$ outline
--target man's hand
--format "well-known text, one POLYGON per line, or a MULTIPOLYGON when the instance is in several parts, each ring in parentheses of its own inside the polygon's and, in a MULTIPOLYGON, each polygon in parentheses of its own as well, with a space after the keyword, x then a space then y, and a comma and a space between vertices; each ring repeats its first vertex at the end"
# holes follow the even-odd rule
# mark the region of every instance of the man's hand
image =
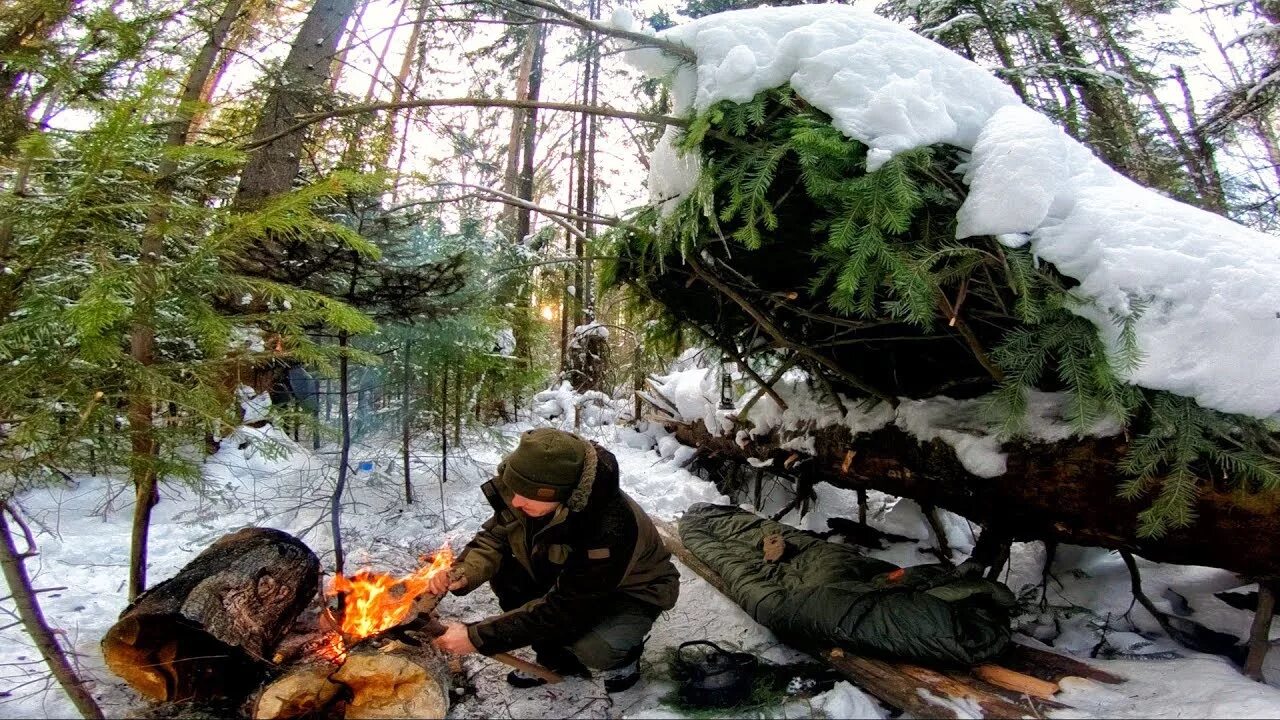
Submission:
POLYGON ((467 625, 459 623, 449 623, 444 634, 434 640, 435 645, 442 650, 459 655, 474 653, 476 649, 469 638, 467 625))
POLYGON ((452 572, 440 572, 430 578, 428 589, 431 594, 436 595, 442 595, 447 591, 453 591, 463 588, 467 583, 465 576, 459 571, 456 575, 452 572))

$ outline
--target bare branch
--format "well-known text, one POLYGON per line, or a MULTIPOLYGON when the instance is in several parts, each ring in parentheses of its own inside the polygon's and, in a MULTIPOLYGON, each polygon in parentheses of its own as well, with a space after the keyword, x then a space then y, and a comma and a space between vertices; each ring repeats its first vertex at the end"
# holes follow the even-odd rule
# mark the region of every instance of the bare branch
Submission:
POLYGON ((529 108, 592 114, 601 116, 622 118, 678 127, 687 127, 688 121, 669 116, 618 110, 602 106, 589 106, 580 104, 494 98, 433 98, 394 102, 365 103, 321 112, 303 114, 295 117, 297 123, 276 133, 241 144, 236 148, 245 152, 262 147, 324 120, 381 111, 428 107, 484 107, 529 108))
POLYGON ((649 34, 625 30, 595 21, 560 7, 544 0, 514 0, 518 3, 541 9, 565 19, 581 29, 611 37, 630 41, 642 46, 658 48, 671 55, 691 63, 696 61, 696 54, 687 46, 661 39, 649 34))

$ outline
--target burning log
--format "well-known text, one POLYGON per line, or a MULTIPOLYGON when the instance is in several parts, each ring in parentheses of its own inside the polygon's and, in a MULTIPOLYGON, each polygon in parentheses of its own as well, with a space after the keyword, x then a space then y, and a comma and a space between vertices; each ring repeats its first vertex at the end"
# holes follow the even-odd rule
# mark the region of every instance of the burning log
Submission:
POLYGON ((102 653, 109 668, 149 700, 169 702, 243 696, 258 682, 277 643, 315 595, 319 581, 319 562, 314 553, 295 537, 273 529, 246 528, 220 538, 174 576, 149 589, 126 608, 102 641, 102 653))
POLYGON ((450 674, 447 659, 431 642, 435 634, 434 609, 440 598, 427 592, 431 577, 452 567, 452 554, 447 547, 435 554, 425 566, 403 578, 364 570, 351 577, 335 576, 327 593, 339 601, 339 613, 327 607, 319 613, 315 627, 285 640, 274 659, 284 663, 299 655, 301 660, 264 688, 254 703, 254 720, 288 720, 305 717, 344 718, 443 718, 449 707, 450 674))
POLYGON ((447 660, 424 633, 403 631, 387 633, 361 642, 348 651, 339 666, 322 659, 313 659, 291 669, 283 676, 266 687, 256 700, 252 717, 256 720, 290 720, 303 717, 356 718, 443 718, 448 711, 451 677, 447 660))

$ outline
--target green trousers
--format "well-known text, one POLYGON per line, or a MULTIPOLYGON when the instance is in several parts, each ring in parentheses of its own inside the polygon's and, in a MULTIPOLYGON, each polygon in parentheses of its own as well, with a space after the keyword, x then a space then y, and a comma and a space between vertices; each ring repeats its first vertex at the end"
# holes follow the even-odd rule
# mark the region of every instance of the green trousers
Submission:
MULTIPOLYGON (((608 615, 584 634, 563 644, 537 643, 531 645, 541 663, 554 670, 567 670, 573 663, 566 653, 591 670, 608 670, 628 664, 638 657, 645 638, 661 611, 658 607, 621 593, 615 593, 606 601, 610 607, 608 615)), ((547 589, 537 588, 516 562, 504 562, 489 583, 503 610, 510 611, 544 595, 547 589)))

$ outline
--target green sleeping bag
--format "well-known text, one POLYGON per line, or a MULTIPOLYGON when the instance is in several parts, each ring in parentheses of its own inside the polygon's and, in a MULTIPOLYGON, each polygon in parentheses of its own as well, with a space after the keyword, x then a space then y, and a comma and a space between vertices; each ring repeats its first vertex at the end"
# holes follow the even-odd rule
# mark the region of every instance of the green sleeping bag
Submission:
POLYGON ((735 507, 699 503, 690 508, 678 523, 683 544, 724 578, 734 601, 784 640, 803 648, 841 647, 853 653, 936 664, 973 665, 1000 654, 1010 641, 1010 614, 1016 600, 1007 587, 978 576, 965 577, 938 564, 903 568, 863 555, 852 547, 827 542, 811 533, 780 524, 735 507), (780 560, 766 561, 763 547, 766 535, 780 534, 786 545, 780 560))

